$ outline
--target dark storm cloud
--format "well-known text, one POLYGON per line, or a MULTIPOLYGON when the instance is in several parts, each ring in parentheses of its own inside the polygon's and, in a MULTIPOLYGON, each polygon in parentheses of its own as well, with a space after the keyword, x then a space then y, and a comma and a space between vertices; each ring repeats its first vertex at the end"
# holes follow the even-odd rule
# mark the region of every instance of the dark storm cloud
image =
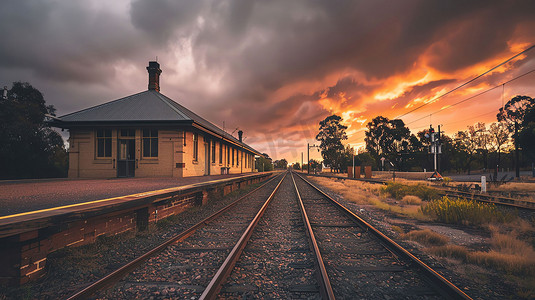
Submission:
POLYGON ((147 1, 145 0, 134 0, 131 4, 130 12, 132 23, 135 27, 141 29, 148 36, 150 40, 159 44, 166 44, 173 36, 177 32, 181 35, 191 34, 191 31, 194 26, 197 19, 200 15, 202 9, 206 2, 202 0, 190 1, 156 0, 147 1))
MULTIPOLYGON (((533 11, 535 11, 535 2, 508 1, 495 1, 487 5, 477 7, 477 11, 471 14, 464 14, 448 22, 448 26, 441 29, 437 34, 445 37, 441 42, 437 43, 430 49, 431 61, 431 66, 441 71, 450 72, 457 70, 494 57, 508 47, 508 43, 516 30, 521 24, 528 22, 533 19, 533 11)), ((467 2, 468 5, 478 2, 467 2)))
POLYGON ((50 80, 73 81, 86 83, 91 82, 104 82, 114 75, 113 69, 109 63, 122 59, 135 57, 137 52, 147 48, 142 46, 143 39, 139 39, 128 24, 126 16, 120 16, 109 10, 99 9, 93 10, 82 2, 68 1, 62 3, 55 1, 35 1, 24 0, 3 2, 0 12, 0 35, 3 41, 0 50, 0 67, 5 68, 26 68, 38 76, 50 80))
POLYGON ((400 107, 434 89, 446 86, 459 78, 451 77, 449 73, 470 67, 511 51, 511 41, 529 43, 535 40, 533 13, 535 6, 533 1, 437 1, 421 0, 396 1, 386 0, 364 1, 241 1, 219 0, 178 1, 169 0, 73 1, 55 1, 7 0, 0 9, 0 69, 0 80, 6 84, 15 80, 30 81, 54 100, 59 112, 65 107, 73 108, 75 100, 79 109, 121 97, 116 94, 119 83, 126 95, 146 88, 145 63, 157 55, 162 66, 162 91, 216 124, 226 121, 229 127, 242 127, 251 136, 266 131, 274 134, 289 129, 295 135, 302 128, 316 127, 318 121, 332 112, 319 101, 325 94, 334 101, 346 101, 343 105, 355 111, 380 107, 383 112, 396 103, 400 107), (398 99, 372 104, 374 90, 386 87, 393 77, 401 78, 422 61, 429 67, 445 74, 446 79, 406 88, 398 99), (294 86, 306 86, 291 92, 280 92, 294 86))

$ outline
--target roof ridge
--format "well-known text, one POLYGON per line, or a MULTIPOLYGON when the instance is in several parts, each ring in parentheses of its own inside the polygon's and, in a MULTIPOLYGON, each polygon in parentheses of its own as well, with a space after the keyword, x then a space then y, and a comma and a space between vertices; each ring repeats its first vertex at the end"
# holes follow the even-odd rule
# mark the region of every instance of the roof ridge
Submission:
POLYGON ((160 93, 155 91, 154 93, 155 93, 158 98, 159 99, 176 112, 184 118, 193 120, 175 107, 166 100, 170 100, 176 103, 176 102, 171 99, 160 93), (167 99, 164 99, 165 98, 167 99))

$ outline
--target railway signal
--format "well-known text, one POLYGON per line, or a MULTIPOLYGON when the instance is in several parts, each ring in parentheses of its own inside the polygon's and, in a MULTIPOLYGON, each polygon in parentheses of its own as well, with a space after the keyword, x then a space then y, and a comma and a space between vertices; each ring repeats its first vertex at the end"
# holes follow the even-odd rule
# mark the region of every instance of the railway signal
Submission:
POLYGON ((442 176, 439 174, 437 166, 438 161, 437 159, 437 155, 442 153, 441 150, 441 140, 440 142, 441 132, 440 125, 438 125, 438 129, 436 133, 434 129, 430 124, 429 132, 425 134, 426 135, 424 136, 430 140, 430 145, 429 152, 434 155, 434 172, 430 178, 428 179, 433 180, 442 180, 442 176))

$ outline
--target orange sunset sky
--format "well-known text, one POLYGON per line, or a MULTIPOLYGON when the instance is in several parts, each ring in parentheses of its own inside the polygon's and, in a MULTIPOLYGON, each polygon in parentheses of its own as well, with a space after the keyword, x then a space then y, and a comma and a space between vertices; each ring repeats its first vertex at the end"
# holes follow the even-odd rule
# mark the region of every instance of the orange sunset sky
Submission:
MULTIPOLYGON (((391 118, 401 116, 413 134, 429 126, 440 124, 448 136, 477 122, 492 123, 502 104, 516 95, 535 96, 535 49, 530 50, 466 86, 438 100, 433 100, 535 44, 535 1, 434 1, 422 0, 400 1, 191 1, 138 0, 134 1, 21 1, 5 2, 0 12, 0 35, 2 39, 0 50, 0 81, 9 87, 13 81, 27 81, 43 93, 48 104, 54 104, 59 116, 145 90, 147 85, 146 67, 149 60, 157 59, 162 69, 160 92, 230 132, 244 130, 245 142, 276 159, 286 158, 290 162, 301 162, 301 151, 306 158, 306 144, 315 142, 319 122, 331 114, 342 115, 349 138, 346 142, 356 147, 364 147, 364 129, 367 122, 379 115, 391 118), (411 113, 405 114, 424 103, 430 103, 411 113)), ((319 152, 312 151, 311 158, 320 158, 319 152)))

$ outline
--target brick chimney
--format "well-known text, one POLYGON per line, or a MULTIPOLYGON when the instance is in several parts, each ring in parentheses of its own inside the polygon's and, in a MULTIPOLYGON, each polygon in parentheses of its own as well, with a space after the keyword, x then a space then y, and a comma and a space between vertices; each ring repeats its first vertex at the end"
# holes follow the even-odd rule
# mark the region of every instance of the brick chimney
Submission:
POLYGON ((150 61, 148 66, 147 69, 149 74, 149 78, 148 89, 150 90, 154 90, 158 92, 160 91, 159 78, 162 71, 160 68, 160 64, 158 62, 154 61, 150 61))
POLYGON ((243 132, 244 131, 239 130, 238 133, 239 141, 242 142, 243 132))

